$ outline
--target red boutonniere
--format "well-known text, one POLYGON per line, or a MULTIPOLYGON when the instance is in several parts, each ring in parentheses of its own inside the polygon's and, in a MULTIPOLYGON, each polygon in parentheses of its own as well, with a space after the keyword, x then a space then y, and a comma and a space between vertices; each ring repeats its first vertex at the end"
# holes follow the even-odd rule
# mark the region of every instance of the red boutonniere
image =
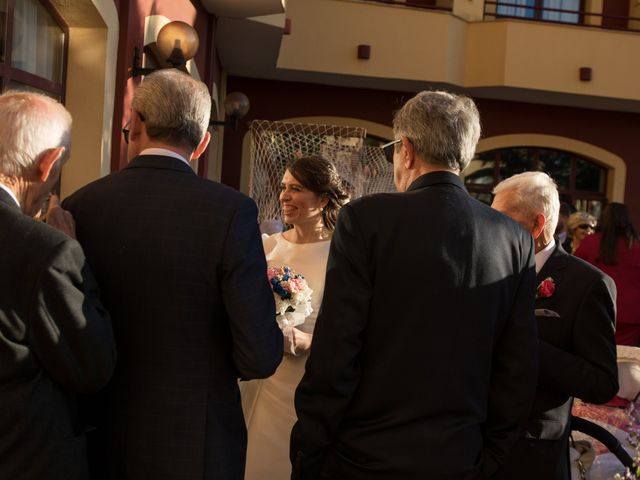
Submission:
POLYGON ((538 285, 537 290, 536 298, 547 298, 552 296, 554 292, 556 287, 553 278, 547 277, 538 285))

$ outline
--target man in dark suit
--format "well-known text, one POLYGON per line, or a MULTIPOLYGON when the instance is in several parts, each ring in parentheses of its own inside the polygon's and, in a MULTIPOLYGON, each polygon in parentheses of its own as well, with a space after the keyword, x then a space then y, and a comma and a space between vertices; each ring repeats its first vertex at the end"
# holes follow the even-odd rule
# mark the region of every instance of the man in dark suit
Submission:
POLYGON ((615 285, 611 278, 582 260, 566 253, 554 239, 559 207, 557 187, 547 174, 540 172, 526 172, 502 181, 494 190, 495 198, 492 206, 520 223, 535 239, 537 282, 536 314, 539 334, 539 376, 534 405, 521 437, 497 477, 501 479, 566 480, 570 478, 568 453, 571 409, 574 396, 591 403, 604 403, 611 399, 618 390, 615 339, 615 285))
POLYGON ((112 316, 120 360, 107 393, 106 423, 108 434, 104 463, 97 465, 113 479, 243 479, 246 435, 237 383, 238 378, 253 379, 271 375, 281 360, 284 340, 275 320, 273 295, 266 276, 266 263, 258 229, 256 204, 248 197, 230 188, 198 177, 187 162, 198 157, 207 146, 211 98, 205 84, 179 71, 169 69, 150 74, 136 90, 132 104, 128 152, 130 163, 122 170, 80 189, 63 204, 75 215, 79 239, 92 265, 112 316))
POLYGON ((535 388, 536 336, 533 312, 534 293, 533 244, 529 235, 515 223, 469 196, 457 174, 471 161, 480 132, 478 111, 470 99, 443 92, 421 92, 402 107, 394 116, 394 177, 399 193, 366 196, 342 208, 332 240, 323 301, 305 374, 296 392, 296 409, 299 421, 293 428, 291 454, 294 479, 388 480, 463 479, 491 477, 517 437, 519 421, 526 417, 535 388))
MULTIPOLYGON (((99 389, 107 383, 115 365, 115 347, 109 316, 100 302, 96 283, 88 267, 80 245, 68 235, 32 217, 40 212, 44 202, 59 178, 62 165, 69 156, 71 117, 61 104, 46 96, 30 93, 9 92, 0 96, 0 269, 0 478, 27 480, 89 480, 83 426, 79 421, 76 394, 99 389)), ((72 235, 74 230, 61 215, 60 229, 72 235)), ((50 206, 49 221, 61 213, 54 200, 50 206)))

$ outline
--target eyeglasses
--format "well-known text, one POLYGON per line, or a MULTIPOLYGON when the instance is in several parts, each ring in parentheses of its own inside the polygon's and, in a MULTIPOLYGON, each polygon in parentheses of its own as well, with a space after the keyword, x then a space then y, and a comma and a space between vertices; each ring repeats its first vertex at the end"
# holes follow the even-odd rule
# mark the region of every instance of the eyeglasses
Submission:
POLYGON ((393 141, 392 141, 380 146, 380 147, 383 151, 385 158, 389 163, 393 163, 393 159, 394 153, 395 148, 390 148, 395 146, 396 144, 401 143, 402 139, 397 139, 393 141))
MULTIPOLYGON (((122 130, 122 131, 126 145, 127 144, 129 143, 129 138, 130 128, 131 121, 129 121, 122 130)), ((141 113, 137 112, 138 116, 143 123, 145 120, 144 116, 141 113)))
POLYGON ((577 226, 579 227, 577 228, 584 229, 588 229, 595 230, 595 226, 590 224, 581 224, 577 226))

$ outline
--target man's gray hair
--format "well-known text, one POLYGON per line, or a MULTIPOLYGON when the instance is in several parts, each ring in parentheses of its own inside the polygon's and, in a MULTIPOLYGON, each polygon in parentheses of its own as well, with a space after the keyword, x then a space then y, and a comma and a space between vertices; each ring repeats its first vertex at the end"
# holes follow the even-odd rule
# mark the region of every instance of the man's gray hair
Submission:
POLYGON ((417 155, 430 165, 444 166, 450 169, 462 171, 467 166, 474 156, 476 147, 481 131, 479 113, 473 101, 469 97, 455 95, 444 91, 422 91, 410 100, 394 115, 393 128, 396 137, 405 136, 413 145, 417 155))
POLYGON ((64 106, 55 100, 42 94, 31 92, 8 91, 0 96, 0 174, 10 177, 16 177, 24 175, 28 170, 34 167, 41 154, 50 149, 64 146, 68 155, 71 142, 71 116, 64 106))
POLYGON ((170 145, 183 147, 193 151, 201 142, 209 125, 211 110, 211 97, 205 84, 185 73, 176 69, 164 69, 148 75, 136 90, 132 103, 132 109, 141 115, 145 125, 147 134, 150 139, 162 141, 170 145))
POLYGON ((545 223, 544 230, 548 239, 553 237, 557 225, 560 205, 558 192, 556 184, 550 176, 542 172, 525 172, 513 176, 502 181, 494 188, 493 193, 497 195, 501 192, 512 191, 515 197, 515 202, 512 206, 513 209, 525 215, 533 217, 538 213, 542 213, 545 218, 545 223))

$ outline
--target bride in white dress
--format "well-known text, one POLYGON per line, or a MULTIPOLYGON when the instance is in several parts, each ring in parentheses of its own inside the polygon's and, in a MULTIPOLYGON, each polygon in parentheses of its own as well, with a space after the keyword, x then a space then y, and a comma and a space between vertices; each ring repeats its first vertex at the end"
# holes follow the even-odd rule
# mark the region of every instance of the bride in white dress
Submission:
POLYGON ((268 265, 278 267, 285 265, 304 276, 309 286, 313 291, 311 303, 313 310, 302 325, 285 332, 285 355, 275 374, 267 379, 243 383, 241 387, 243 408, 247 425, 248 441, 245 480, 285 480, 291 477, 291 465, 289 459, 289 437, 296 418, 294 406, 294 392, 304 373, 304 368, 312 343, 314 325, 322 299, 331 234, 336 222, 339 208, 349 200, 338 174, 331 162, 315 157, 303 157, 293 162, 287 169, 282 179, 280 201, 285 223, 292 226, 290 230, 272 235, 263 241, 268 265))

